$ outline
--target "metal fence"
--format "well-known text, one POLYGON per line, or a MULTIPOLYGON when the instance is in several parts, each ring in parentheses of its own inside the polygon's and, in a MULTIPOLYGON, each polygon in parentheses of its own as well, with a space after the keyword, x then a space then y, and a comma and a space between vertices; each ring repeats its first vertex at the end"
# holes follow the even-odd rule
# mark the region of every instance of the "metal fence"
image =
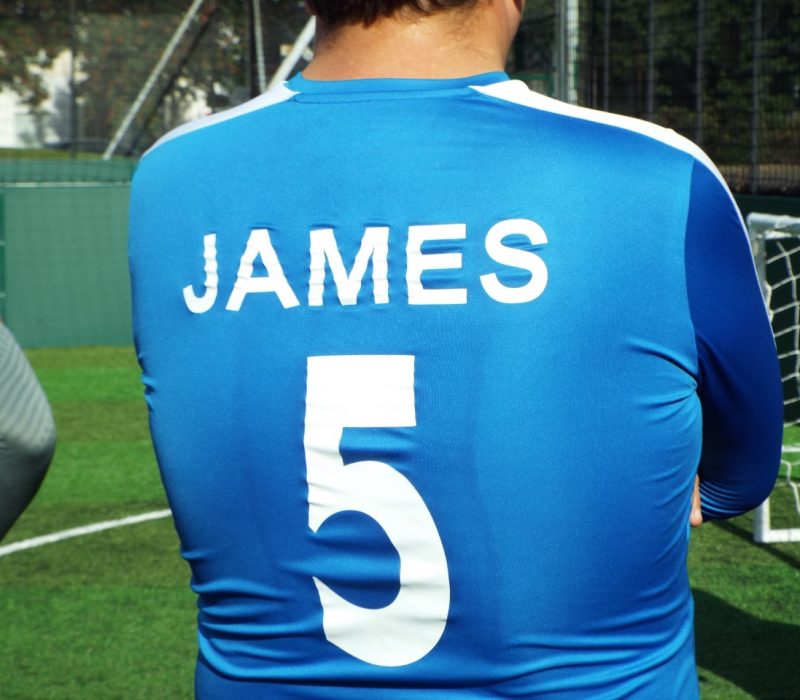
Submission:
MULTIPOLYGON (((735 192, 800 195, 800 0, 528 0, 522 26, 509 58, 509 72, 528 81, 536 89, 578 104, 647 119, 672 128, 699 143, 719 165, 735 192)), ((0 5, 0 147, 60 150, 76 155, 88 152, 137 156, 165 131, 189 119, 234 106, 263 90, 308 22, 302 0, 138 0, 132 3, 119 0, 18 0, 0 5)), ((310 48, 294 67, 301 70, 310 48)))
POLYGON ((77 154, 95 153, 121 155, 139 155, 162 133, 188 120, 237 105, 262 91, 308 19, 302 0, 135 0, 19 0, 0 3, 0 104, 0 148, 59 149, 77 154))
POLYGON ((511 69, 529 78, 533 87, 582 105, 643 118, 671 128, 700 144, 720 167, 733 189, 738 192, 800 195, 800 0, 535 0, 529 3, 511 61, 511 69))

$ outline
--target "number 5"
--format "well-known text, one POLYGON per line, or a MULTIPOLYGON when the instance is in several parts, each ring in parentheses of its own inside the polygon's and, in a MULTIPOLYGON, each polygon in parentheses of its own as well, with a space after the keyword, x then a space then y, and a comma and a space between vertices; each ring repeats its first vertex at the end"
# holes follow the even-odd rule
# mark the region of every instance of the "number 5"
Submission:
POLYGON ((348 602, 314 576, 323 611, 323 630, 328 640, 349 654, 371 664, 394 667, 413 663, 429 653, 440 639, 446 625, 450 599, 448 571, 443 545, 432 517, 420 495, 406 477, 386 463, 368 460, 345 465, 339 450, 344 427, 364 428, 415 427, 414 357, 409 355, 349 355, 308 357, 304 446, 308 478, 309 526, 315 533, 330 515, 343 511, 361 511, 380 524, 400 556, 400 591, 392 603, 380 609, 364 608, 348 602))

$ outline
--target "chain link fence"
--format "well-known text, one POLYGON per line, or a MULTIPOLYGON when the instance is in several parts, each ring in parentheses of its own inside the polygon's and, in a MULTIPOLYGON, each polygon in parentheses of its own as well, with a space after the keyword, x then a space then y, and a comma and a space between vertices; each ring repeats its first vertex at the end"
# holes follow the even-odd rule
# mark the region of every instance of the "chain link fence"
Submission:
MULTIPOLYGON (((528 0, 522 25, 509 57, 508 72, 527 81, 534 89, 585 106, 641 117, 671 128, 699 143, 720 167, 735 192, 800 196, 800 0, 528 0)), ((118 0, 20 0, 0 3, 0 145, 6 158, 24 153, 47 154, 138 156, 161 134, 185 121, 234 106, 263 90, 308 21, 302 0, 139 0, 129 3, 118 0)), ((301 69, 311 53, 309 48, 294 68, 301 69)))
POLYGON ((138 156, 165 132, 186 121, 232 107, 259 93, 308 19, 302 0, 219 1, 209 0, 139 0, 130 3, 117 0, 26 0, 0 3, 0 131, 0 148, 63 150, 78 155, 105 153, 114 140, 113 155, 138 156))
POLYGON ((581 105, 642 118, 673 129, 701 145, 717 163, 735 192, 800 196, 800 0, 534 0, 529 3, 511 59, 511 72, 517 72, 536 89, 581 105))

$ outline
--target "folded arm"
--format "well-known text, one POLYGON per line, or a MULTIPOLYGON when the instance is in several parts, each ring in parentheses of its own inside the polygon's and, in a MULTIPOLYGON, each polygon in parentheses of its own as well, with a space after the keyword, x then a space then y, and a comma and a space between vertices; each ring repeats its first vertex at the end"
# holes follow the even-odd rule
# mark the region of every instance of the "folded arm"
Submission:
POLYGON ((775 344, 755 271, 746 230, 725 186, 709 168, 698 162, 694 166, 690 207, 687 222, 686 255, 687 288, 698 353, 698 390, 703 412, 703 448, 698 470, 703 520, 733 517, 758 506, 769 494, 774 485, 779 465, 783 424, 782 390, 775 344))

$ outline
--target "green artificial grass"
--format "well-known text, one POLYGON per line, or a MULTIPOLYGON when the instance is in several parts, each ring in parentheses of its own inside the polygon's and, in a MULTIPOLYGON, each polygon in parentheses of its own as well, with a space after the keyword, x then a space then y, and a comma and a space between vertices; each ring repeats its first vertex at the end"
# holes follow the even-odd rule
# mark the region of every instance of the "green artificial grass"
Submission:
POLYGON ((0 605, 6 631, 0 668, 3 698, 50 700, 93 698, 191 698, 195 650, 193 597, 188 588, 188 570, 177 554, 177 543, 170 519, 100 533, 10 555, 0 566, 2 593, 0 605))
MULTIPOLYGON (((0 698, 43 700, 127 698, 191 698, 196 647, 194 597, 189 588, 189 570, 179 555, 179 545, 170 517, 60 542, 0 558, 0 612, 5 631, 0 664, 0 698)), ((104 347, 55 350, 32 350, 27 353, 52 404, 58 435, 57 451, 47 477, 33 504, 13 528, 3 544, 83 525, 167 508, 148 434, 146 410, 133 349, 104 347)))
POLYGON ((708 524, 693 532, 689 560, 690 577, 695 600, 696 644, 702 700, 734 700, 740 698, 787 700, 799 697, 797 657, 800 630, 800 543, 757 545, 752 542, 752 517, 748 515, 725 522, 708 524))

